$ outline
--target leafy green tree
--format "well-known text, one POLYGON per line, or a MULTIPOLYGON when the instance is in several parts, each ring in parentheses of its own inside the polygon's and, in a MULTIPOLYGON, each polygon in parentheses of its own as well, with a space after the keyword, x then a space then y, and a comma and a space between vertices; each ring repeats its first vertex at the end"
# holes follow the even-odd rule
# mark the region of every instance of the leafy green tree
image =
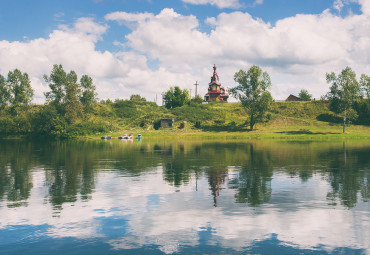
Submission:
POLYGON ((334 72, 326 74, 326 81, 331 84, 330 90, 326 96, 329 100, 333 106, 332 109, 339 113, 343 113, 343 133, 345 133, 345 129, 347 118, 354 119, 356 114, 352 107, 355 101, 360 98, 361 94, 360 85, 356 78, 356 73, 349 67, 344 68, 337 76, 334 72))
POLYGON ((66 93, 65 91, 65 87, 67 79, 67 74, 63 68, 62 65, 58 65, 54 64, 50 76, 44 75, 44 80, 48 83, 51 90, 51 91, 44 93, 46 97, 46 99, 54 104, 59 108, 61 108, 66 93))
POLYGON ((204 101, 202 97, 200 95, 196 95, 195 97, 191 99, 191 103, 200 104, 204 101))
POLYGON ((83 75, 80 80, 80 84, 82 91, 80 98, 81 103, 83 104, 84 112, 86 113, 90 113, 93 109, 94 105, 96 104, 97 100, 96 96, 97 96, 96 92, 96 88, 93 84, 93 79, 87 75, 83 75))
POLYGON ((177 107, 180 107, 190 102, 190 98, 188 90, 184 89, 185 90, 182 90, 177 86, 173 87, 172 87, 166 92, 165 93, 164 98, 165 106, 168 110, 169 109, 177 107))
POLYGON ((234 75, 234 79, 239 85, 231 89, 230 92, 234 97, 241 101, 242 104, 246 109, 249 115, 249 120, 250 128, 252 131, 256 123, 261 122, 264 118, 266 113, 269 109, 272 103, 272 96, 268 90, 271 86, 271 81, 269 76, 267 72, 263 72, 261 68, 254 65, 248 71, 240 70, 234 75))
POLYGON ((142 97, 138 94, 132 94, 130 97, 130 101, 141 102, 146 102, 146 98, 142 97))
POLYGON ((360 82, 361 88, 363 92, 366 97, 366 98, 370 100, 370 77, 364 74, 362 74, 360 80, 360 82))
POLYGON ((300 97, 302 101, 311 101, 312 95, 308 93, 308 91, 304 89, 302 89, 299 94, 299 98, 300 97))
POLYGON ((9 87, 4 77, 0 74, 0 109, 3 108, 8 105, 10 98, 10 94, 9 87))
POLYGON ((91 112, 96 101, 95 87, 92 78, 86 75, 83 75, 79 85, 77 74, 73 70, 68 73, 64 70, 62 65, 54 65, 52 70, 50 76, 44 75, 45 81, 49 83, 50 91, 45 93, 47 101, 52 103, 57 109, 60 114, 71 124, 77 121, 82 115, 82 109, 86 113, 91 112))
POLYGON ((47 105, 42 105, 39 110, 35 115, 33 119, 33 132, 38 135, 49 136, 61 137, 66 134, 67 123, 64 117, 59 114, 54 104, 47 105))
POLYGON ((10 89, 10 101, 12 110, 18 115, 20 109, 24 108, 24 107, 28 106, 32 99, 34 92, 31 86, 29 78, 27 73, 22 73, 19 69, 15 69, 13 72, 11 70, 8 74, 8 80, 7 78, 8 85, 10 89))
POLYGON ((70 71, 70 72, 67 76, 65 87, 66 94, 65 97, 64 102, 65 116, 69 123, 74 123, 82 114, 82 105, 79 99, 79 94, 80 96, 81 91, 77 82, 77 75, 74 71, 70 71))

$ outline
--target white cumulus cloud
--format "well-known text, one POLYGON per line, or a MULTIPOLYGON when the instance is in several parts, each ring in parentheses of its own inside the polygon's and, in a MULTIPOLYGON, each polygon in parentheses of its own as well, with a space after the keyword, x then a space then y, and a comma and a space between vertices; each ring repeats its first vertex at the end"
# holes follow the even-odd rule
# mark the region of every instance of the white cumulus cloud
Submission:
POLYGON ((240 0, 181 0, 185 3, 187 3, 195 5, 204 5, 208 4, 217 6, 219 8, 239 8, 242 6, 239 1, 240 0))
MULTIPOLYGON (((317 15, 299 15, 278 20, 274 25, 257 18, 252 17, 249 13, 237 11, 229 13, 224 13, 202 20, 193 15, 183 15, 167 7, 157 14, 145 12, 141 13, 117 12, 108 13, 105 17, 104 23, 99 23, 91 18, 79 18, 73 26, 60 26, 46 37, 22 42, 0 40, 0 73, 4 75, 10 70, 17 68, 29 74, 36 93, 36 103, 44 100, 43 92, 50 90, 42 79, 42 74, 49 74, 53 64, 62 64, 67 71, 74 70, 80 75, 87 74, 94 79, 100 99, 128 98, 133 93, 140 94, 151 101, 172 86, 177 85, 195 91, 194 82, 199 81, 198 94, 205 95, 212 71, 212 65, 216 64, 221 83, 227 87, 234 87, 233 74, 240 69, 247 69, 255 63, 270 74, 272 82, 272 94, 275 99, 284 99, 291 93, 296 94, 302 89, 307 89, 316 99, 325 94, 329 86, 325 80, 325 72, 337 72, 350 65, 358 74, 365 73, 369 74, 370 56, 370 38, 369 29, 370 0, 358 0, 363 13, 357 15, 353 14, 343 17, 333 14, 327 10, 317 15), (123 45, 121 51, 116 52, 97 50, 96 45, 103 40, 109 28, 109 22, 117 22, 130 28, 132 32, 117 34, 117 38, 125 38, 121 41, 115 40, 115 46, 123 45), (204 32, 200 27, 209 26, 209 32, 204 32)), ((234 1, 226 1, 222 4, 237 3, 234 1)), ((209 3, 200 1, 196 3, 209 3)))
POLYGON ((253 64, 259 65, 271 74, 273 85, 273 95, 279 99, 283 99, 291 93, 298 93, 300 89, 308 89, 317 98, 326 93, 328 86, 325 82, 325 73, 333 71, 337 72, 349 65, 359 73, 367 71, 366 67, 370 64, 368 55, 363 53, 370 51, 368 29, 370 25, 370 21, 365 14, 342 17, 334 15, 327 11, 317 15, 300 15, 278 20, 274 26, 260 19, 253 18, 250 14, 242 12, 222 13, 218 16, 208 18, 205 22, 213 28, 210 33, 200 31, 199 26, 200 21, 193 15, 185 16, 177 13, 172 9, 165 9, 157 15, 143 19, 138 16, 135 28, 126 37, 125 45, 136 51, 152 59, 158 60, 161 65, 172 72, 190 73, 194 76, 194 80, 200 77, 205 91, 211 71, 211 66, 215 63, 219 66, 221 81, 226 85, 234 85, 232 78, 234 73, 240 68, 247 69, 253 64))

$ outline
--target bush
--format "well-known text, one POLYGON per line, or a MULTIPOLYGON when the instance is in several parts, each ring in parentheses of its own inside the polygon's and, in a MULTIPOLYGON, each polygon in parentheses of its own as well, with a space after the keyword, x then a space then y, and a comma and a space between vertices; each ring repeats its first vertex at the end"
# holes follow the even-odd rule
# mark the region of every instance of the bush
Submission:
POLYGON ((154 121, 153 126, 155 130, 158 130, 160 127, 160 123, 161 123, 160 119, 158 119, 154 121))
POLYGON ((9 117, 5 117, 0 119, 0 134, 4 136, 4 135, 8 135, 13 134, 15 133, 16 125, 13 119, 14 118, 9 117))
POLYGON ((340 117, 331 113, 322 113, 324 114, 320 114, 316 119, 320 121, 336 123, 342 123, 343 121, 344 120, 340 117))
POLYGON ((78 136, 89 135, 99 133, 104 133, 109 132, 109 129, 107 124, 103 122, 81 122, 68 126, 67 131, 68 136, 73 137, 78 136))
POLYGON ((357 113, 358 115, 357 121, 356 122, 357 124, 370 125, 370 100, 359 100, 354 103, 353 108, 357 113))
POLYGON ((33 119, 33 133, 36 135, 62 137, 66 134, 67 123, 64 117, 58 114, 57 110, 54 106, 50 105, 46 105, 41 108, 39 112, 36 113, 33 119))

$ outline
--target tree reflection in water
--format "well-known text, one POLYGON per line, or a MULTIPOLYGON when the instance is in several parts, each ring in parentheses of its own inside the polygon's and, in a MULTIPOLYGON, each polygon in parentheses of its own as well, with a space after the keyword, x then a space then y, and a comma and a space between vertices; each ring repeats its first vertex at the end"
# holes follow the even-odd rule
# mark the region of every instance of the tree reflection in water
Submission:
POLYGON ((6 200, 8 206, 26 206, 33 186, 33 172, 40 172, 44 174, 48 191, 48 200, 56 210, 61 210, 64 203, 72 203, 79 199, 87 202, 96 187, 98 173, 115 172, 122 176, 140 176, 154 169, 161 168, 164 181, 169 185, 176 187, 188 186, 195 179, 206 178, 214 206, 218 206, 218 197, 222 195, 223 189, 234 190, 235 203, 244 203, 254 207, 269 202, 273 193, 272 182, 275 173, 282 173, 288 177, 299 177, 303 184, 316 175, 321 175, 330 185, 331 189, 327 196, 328 203, 332 205, 341 204, 349 208, 355 207, 359 198, 367 202, 370 198, 369 171, 370 159, 370 144, 365 142, 328 142, 292 141, 264 141, 242 142, 222 141, 216 142, 194 141, 184 142, 160 140, 137 143, 123 143, 119 141, 51 141, 37 142, 13 141, 1 141, 0 152, 0 201, 6 200), (229 168, 234 167, 237 171, 231 175, 229 168))

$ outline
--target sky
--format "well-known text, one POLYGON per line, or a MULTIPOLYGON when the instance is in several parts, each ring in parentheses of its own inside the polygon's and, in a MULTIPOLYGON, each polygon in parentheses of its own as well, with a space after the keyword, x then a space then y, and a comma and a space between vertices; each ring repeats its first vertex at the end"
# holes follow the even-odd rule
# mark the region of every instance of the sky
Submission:
POLYGON ((43 78, 44 73, 49 75, 54 64, 62 64, 66 71, 75 70, 79 77, 85 74, 91 76, 97 89, 99 99, 129 99, 131 94, 138 94, 161 105, 161 94, 173 86, 191 90, 191 96, 195 94, 194 83, 198 82, 198 92, 202 97, 206 93, 215 64, 223 87, 230 88, 236 86, 233 76, 240 69, 247 70, 253 65, 257 65, 270 74, 272 84, 271 92, 274 99, 283 100, 291 94, 297 95, 304 88, 317 99, 328 92, 330 84, 326 84, 325 75, 330 72, 338 73, 347 66, 351 67, 359 76, 363 73, 370 75, 370 0, 161 0, 1 0, 0 17, 0 74, 5 75, 16 68, 28 73, 35 93, 33 103, 41 103, 45 101, 44 93, 50 90, 43 78))

